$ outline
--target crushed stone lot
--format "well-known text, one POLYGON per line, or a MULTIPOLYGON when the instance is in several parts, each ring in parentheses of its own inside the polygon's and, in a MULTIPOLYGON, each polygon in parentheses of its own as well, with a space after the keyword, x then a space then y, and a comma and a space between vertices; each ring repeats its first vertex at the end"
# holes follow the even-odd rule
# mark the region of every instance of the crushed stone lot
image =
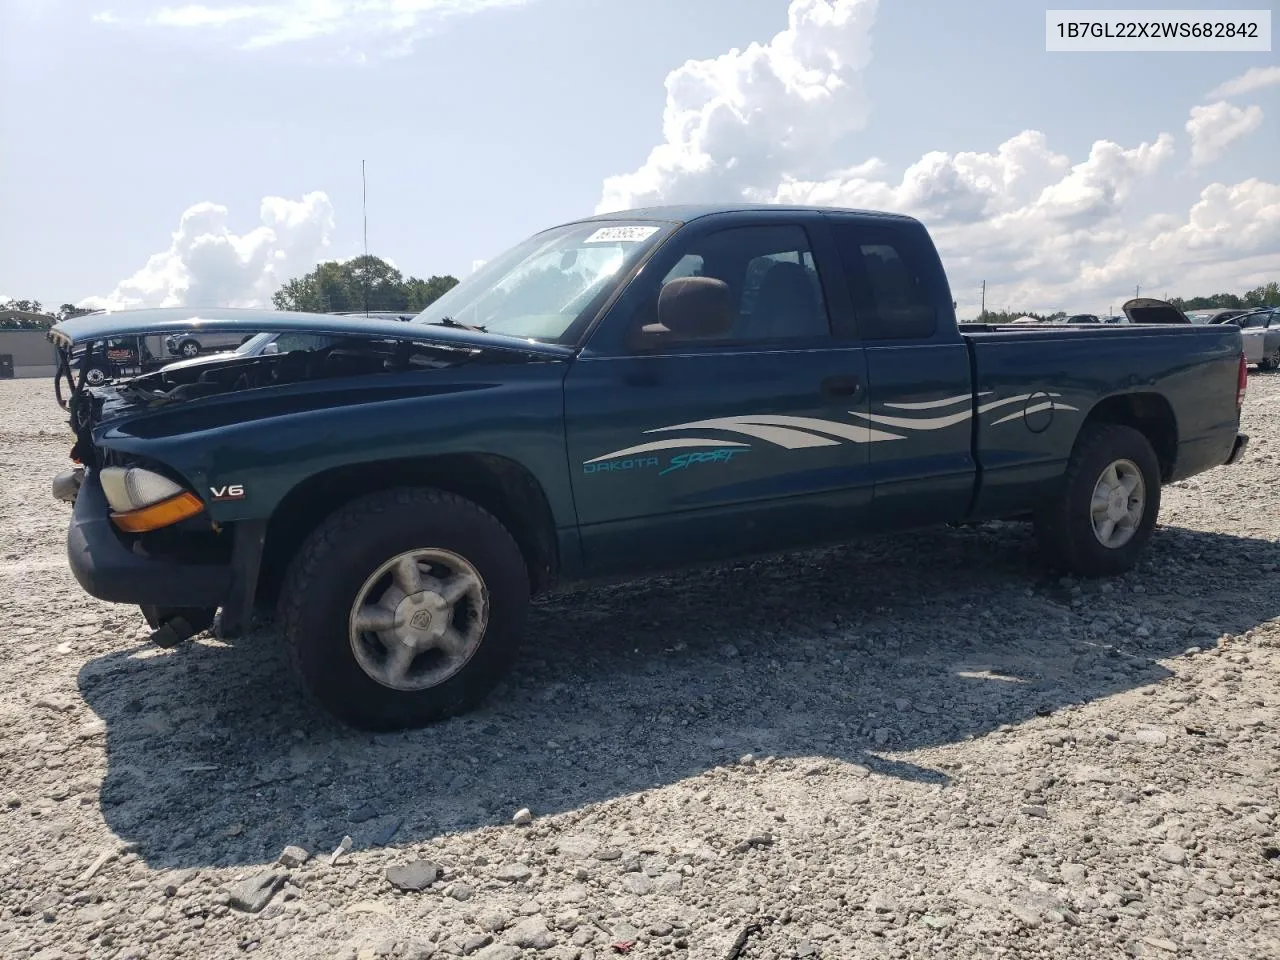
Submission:
POLYGON ((410 734, 366 735, 341 727, 296 695, 269 628, 229 645, 204 637, 168 651, 150 646, 140 613, 86 597, 67 571, 63 541, 70 507, 50 499, 49 479, 68 465, 69 433, 48 381, 0 381, 0 958, 191 958, 583 958, 1141 957, 1280 958, 1280 374, 1251 375, 1243 428, 1253 439, 1244 460, 1166 489, 1160 527, 1138 571, 1107 582, 1061 580, 1040 566, 1028 525, 1000 524, 941 530, 552 598, 536 605, 517 671, 477 713, 410 734))

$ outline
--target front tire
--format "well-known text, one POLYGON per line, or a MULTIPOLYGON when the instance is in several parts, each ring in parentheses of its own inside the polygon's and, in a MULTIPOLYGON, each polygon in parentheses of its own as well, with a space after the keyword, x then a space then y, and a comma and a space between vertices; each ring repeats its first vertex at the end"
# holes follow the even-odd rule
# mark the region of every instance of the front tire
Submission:
POLYGON ((303 687, 328 710, 354 726, 377 731, 417 727, 468 711, 481 702, 508 671, 523 631, 531 589, 524 559, 511 534, 494 517, 469 500, 437 490, 402 488, 366 496, 336 511, 309 536, 290 564, 280 598, 280 618, 290 661, 303 687))
POLYGON ((1061 492, 1056 500, 1036 513, 1034 523, 1041 548, 1050 561, 1074 574, 1089 578, 1117 575, 1133 568, 1150 538, 1158 517, 1161 491, 1160 463, 1149 440, 1136 429, 1116 424, 1099 424, 1086 427, 1079 439, 1067 467, 1061 492))
POLYGON ((179 355, 187 359, 193 358, 199 355, 201 351, 201 347, 198 341, 189 339, 181 342, 179 346, 179 355))

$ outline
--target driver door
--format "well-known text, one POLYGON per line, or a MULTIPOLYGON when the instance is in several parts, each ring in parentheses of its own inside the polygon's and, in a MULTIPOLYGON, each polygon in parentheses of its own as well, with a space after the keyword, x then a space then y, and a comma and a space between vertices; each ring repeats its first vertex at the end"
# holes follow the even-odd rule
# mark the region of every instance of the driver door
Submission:
POLYGON ((814 237, 824 236, 825 225, 813 220, 770 218, 767 223, 695 231, 687 226, 644 271, 570 369, 565 382, 566 430, 572 480, 586 568, 593 575, 629 573, 845 539, 859 528, 872 493, 865 422, 849 414, 866 408, 865 354, 859 342, 833 332, 832 319, 847 315, 847 295, 814 237), (634 335, 656 319, 657 292, 671 279, 692 275, 710 276, 729 284, 733 319, 728 333, 648 347, 634 335))

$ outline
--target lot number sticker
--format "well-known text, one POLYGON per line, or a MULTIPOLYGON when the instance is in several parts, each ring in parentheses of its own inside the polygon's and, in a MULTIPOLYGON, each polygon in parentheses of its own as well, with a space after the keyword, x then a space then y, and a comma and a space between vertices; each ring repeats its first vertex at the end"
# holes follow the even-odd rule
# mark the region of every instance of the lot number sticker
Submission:
POLYGON ((620 226, 600 228, 585 239, 584 243, 624 242, 628 243, 644 241, 657 232, 659 228, 654 226, 620 226))

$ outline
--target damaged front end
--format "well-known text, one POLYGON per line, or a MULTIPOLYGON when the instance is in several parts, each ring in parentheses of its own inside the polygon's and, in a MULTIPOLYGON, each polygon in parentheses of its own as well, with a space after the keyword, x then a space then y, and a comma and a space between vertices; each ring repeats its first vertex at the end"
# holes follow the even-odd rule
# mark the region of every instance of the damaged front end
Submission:
POLYGON ((418 394, 429 388, 417 373, 458 367, 483 356, 497 362, 563 354, 565 348, 397 321, 260 311, 217 311, 196 317, 186 312, 159 310, 93 315, 54 326, 49 335, 59 353, 56 394, 76 438, 70 454, 74 466, 53 479, 53 497, 74 504, 67 542, 70 568, 83 588, 98 599, 141 606, 159 644, 171 645, 210 627, 220 609, 219 634, 229 638, 243 633, 252 617, 270 509, 246 497, 240 484, 217 479, 229 470, 223 460, 229 452, 240 459, 235 469, 249 472, 276 451, 261 446, 257 461, 237 439, 249 421, 287 423, 299 414, 418 394), (186 329, 244 332, 246 349, 124 378, 90 378, 106 339, 166 334, 186 329), (276 349, 247 349, 264 336, 276 349))

